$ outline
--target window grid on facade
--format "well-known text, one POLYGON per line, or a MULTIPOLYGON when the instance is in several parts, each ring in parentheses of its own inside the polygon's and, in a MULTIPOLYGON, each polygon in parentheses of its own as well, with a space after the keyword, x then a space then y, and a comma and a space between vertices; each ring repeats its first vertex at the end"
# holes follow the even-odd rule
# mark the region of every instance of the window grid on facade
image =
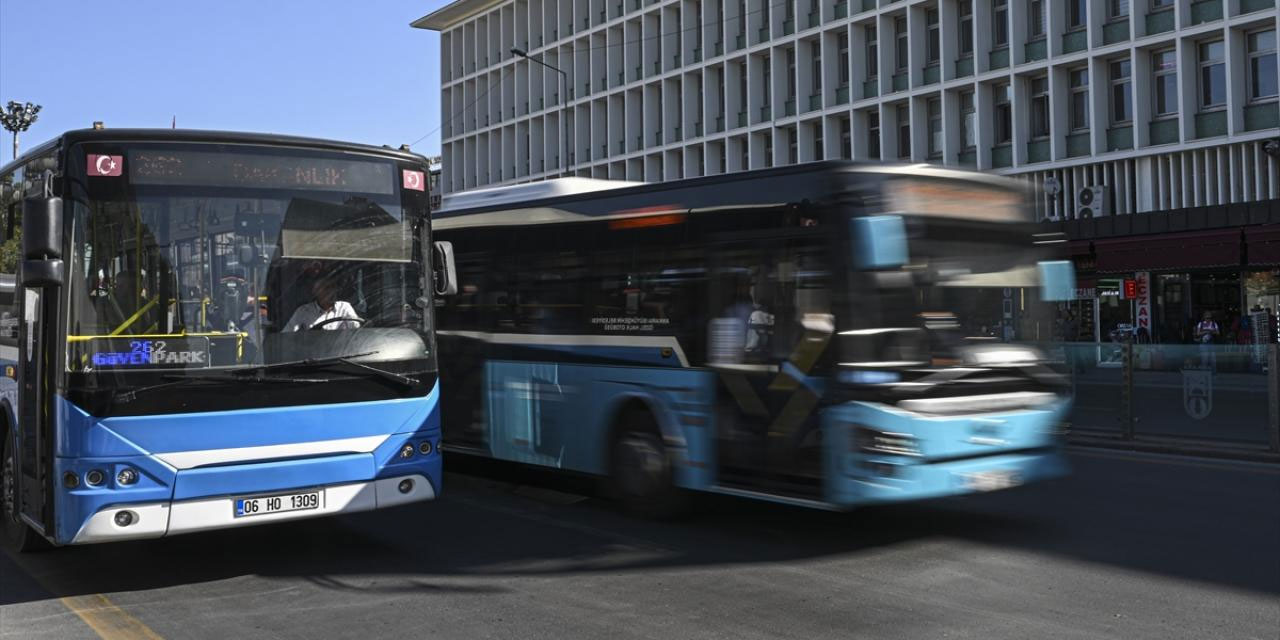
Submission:
MULTIPOLYGON (((832 157, 933 160, 1009 175, 1109 162, 1135 167, 1137 185, 1152 179, 1153 160, 1187 147, 1222 147, 1276 137, 1276 12, 1250 9, 1259 1, 1223 2, 1219 17, 1198 0, 1189 3, 1111 0, 1016 2, 993 0, 808 1, 787 10, 784 2, 724 0, 652 0, 613 11, 614 2, 496 0, 445 31, 441 38, 442 188, 446 192, 568 175, 635 180, 663 180, 832 157), (566 85, 556 72, 506 52, 513 45, 567 73, 566 85), (1089 30, 1087 39, 1074 28, 1082 20, 1089 30), (880 33, 889 34, 889 46, 878 48, 880 33), (1081 81, 1087 68, 1092 90, 1081 81)), ((1247 167, 1230 181, 1260 180, 1264 170, 1247 167)), ((1157 201, 1134 202, 1132 211, 1150 210, 1157 201)))

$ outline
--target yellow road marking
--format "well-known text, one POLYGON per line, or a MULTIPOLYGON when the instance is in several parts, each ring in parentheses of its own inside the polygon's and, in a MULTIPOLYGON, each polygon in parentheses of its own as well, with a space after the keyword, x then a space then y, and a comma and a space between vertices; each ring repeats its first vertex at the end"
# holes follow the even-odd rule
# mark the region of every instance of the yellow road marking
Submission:
POLYGON ((162 638, 138 619, 114 604, 105 595, 99 594, 72 596, 60 598, 60 602, 78 616, 96 633, 104 640, 162 640, 162 638))

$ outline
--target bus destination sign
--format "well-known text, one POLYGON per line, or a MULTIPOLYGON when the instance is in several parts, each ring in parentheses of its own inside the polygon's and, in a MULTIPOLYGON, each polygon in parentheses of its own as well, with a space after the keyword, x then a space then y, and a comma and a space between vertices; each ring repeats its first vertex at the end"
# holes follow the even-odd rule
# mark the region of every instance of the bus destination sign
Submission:
POLYGON ((129 151, 127 167, 131 182, 136 185, 177 185, 339 191, 378 194, 391 194, 395 192, 394 167, 388 162, 288 155, 277 155, 148 149, 129 151))

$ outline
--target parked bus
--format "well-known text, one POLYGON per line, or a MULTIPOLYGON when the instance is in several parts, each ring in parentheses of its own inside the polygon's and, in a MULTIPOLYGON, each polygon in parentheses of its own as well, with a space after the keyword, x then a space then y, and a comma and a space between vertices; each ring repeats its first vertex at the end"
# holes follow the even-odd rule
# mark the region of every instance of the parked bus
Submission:
POLYGON ((404 151, 292 137, 202 131, 97 129, 70 131, 0 169, 0 211, 5 237, 0 284, 0 441, 3 452, 3 538, 13 548, 136 539, 379 508, 435 498, 440 489, 438 386, 432 320, 434 290, 447 293, 447 262, 432 270, 423 264, 448 252, 430 250, 425 158, 404 151))
POLYGON ((667 512, 685 488, 833 509, 1010 487, 1064 472, 1055 436, 1070 400, 1063 379, 1034 343, 1052 338, 1051 301, 1070 297, 1075 282, 1070 263, 1052 259, 1064 238, 1038 232, 1018 184, 1002 178, 930 167, 817 163, 656 184, 619 183, 573 178, 447 196, 432 225, 438 237, 450 241, 457 260, 459 293, 437 308, 443 384, 449 389, 442 419, 447 450, 607 477, 615 495, 639 512, 667 512))

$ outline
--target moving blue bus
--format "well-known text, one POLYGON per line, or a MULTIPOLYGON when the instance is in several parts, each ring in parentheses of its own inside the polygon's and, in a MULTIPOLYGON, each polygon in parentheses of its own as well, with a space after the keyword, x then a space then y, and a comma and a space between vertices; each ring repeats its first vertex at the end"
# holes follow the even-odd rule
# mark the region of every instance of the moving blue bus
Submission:
POLYGON ((144 538, 372 509, 435 498, 440 491, 439 398, 432 320, 433 297, 448 292, 448 247, 431 245, 425 159, 408 151, 281 136, 201 131, 92 129, 67 132, 0 169, 0 225, 6 233, 0 282, 0 449, 3 453, 3 542, 14 549, 144 538))
POLYGON ((1075 284, 1071 263, 1055 259, 1065 238, 1037 230, 1019 184, 1002 178, 924 166, 859 165, 837 161, 653 184, 570 178, 445 196, 432 228, 456 252, 458 293, 437 308, 446 450, 602 476, 614 494, 638 513, 669 514, 687 488, 832 509, 1006 488, 1065 472, 1056 438, 1070 399, 1060 369, 1032 344, 1053 338, 1052 301, 1068 298, 1075 284))

